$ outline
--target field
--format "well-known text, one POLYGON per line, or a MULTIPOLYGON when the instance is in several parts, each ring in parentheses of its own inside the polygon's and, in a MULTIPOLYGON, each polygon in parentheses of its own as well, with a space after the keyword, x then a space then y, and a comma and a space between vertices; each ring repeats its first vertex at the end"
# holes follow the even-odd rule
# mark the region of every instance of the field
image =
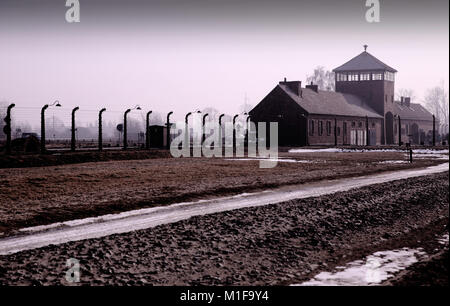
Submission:
POLYGON ((0 169, 0 234, 6 235, 19 228, 136 209, 199 199, 256 191, 285 185, 362 175, 384 171, 434 165, 442 161, 429 157, 417 159, 411 164, 406 162, 407 154, 396 152, 342 153, 286 153, 280 153, 280 160, 274 169, 259 169, 259 161, 245 160, 241 161, 222 158, 156 158, 136 160, 122 160, 82 163, 56 166, 0 169))

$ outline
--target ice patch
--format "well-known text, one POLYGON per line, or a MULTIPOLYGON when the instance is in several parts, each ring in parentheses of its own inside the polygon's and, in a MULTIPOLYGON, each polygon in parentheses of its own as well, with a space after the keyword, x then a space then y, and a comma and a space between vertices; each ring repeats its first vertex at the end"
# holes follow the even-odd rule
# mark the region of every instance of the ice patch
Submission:
POLYGON ((395 250, 377 252, 367 256, 365 260, 359 260, 348 263, 345 267, 338 267, 336 272, 322 272, 318 274, 312 279, 296 286, 349 286, 372 285, 379 284, 394 275, 394 274, 427 257, 427 254, 420 248, 417 249, 404 248, 395 250))

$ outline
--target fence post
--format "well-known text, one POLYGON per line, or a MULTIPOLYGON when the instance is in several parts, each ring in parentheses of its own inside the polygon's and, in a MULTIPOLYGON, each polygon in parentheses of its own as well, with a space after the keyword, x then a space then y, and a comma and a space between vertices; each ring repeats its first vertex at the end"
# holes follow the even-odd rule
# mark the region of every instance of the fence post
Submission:
POLYGON ((105 110, 106 112, 106 108, 102 108, 99 112, 99 123, 98 128, 99 126, 98 135, 98 147, 99 151, 102 151, 103 147, 102 140, 102 114, 105 110))
POLYGON ((432 145, 435 146, 436 139, 435 135, 436 137, 435 133, 436 135, 435 128, 435 117, 434 113, 432 117, 433 119, 433 128, 432 141, 432 145))
POLYGON ((167 115, 167 120, 166 125, 167 123, 166 139, 167 143, 166 144, 167 149, 170 150, 170 115, 173 114, 173 111, 170 111, 167 115))
POLYGON ((150 148, 150 134, 149 119, 150 115, 152 112, 153 111, 148 111, 146 115, 146 149, 149 150, 150 148))
POLYGON ((126 150, 128 146, 127 141, 127 115, 131 110, 132 109, 127 109, 124 114, 124 118, 123 135, 123 149, 126 150))
POLYGON ((6 135, 6 154, 11 154, 11 111, 14 106, 15 108, 15 104, 13 103, 14 104, 10 104, 7 109, 7 114, 5 118, 4 119, 5 123, 6 123, 4 127, 4 131, 6 135))
POLYGON ((235 124, 236 120, 239 115, 237 113, 233 118, 233 122, 232 120, 233 126, 233 157, 234 155, 234 151, 236 148, 236 129, 235 124))
POLYGON ((76 131, 75 122, 75 113, 78 109, 79 111, 79 107, 75 107, 72 111, 71 124, 71 151, 74 152, 76 148, 75 131, 76 131))
POLYGON ((47 104, 43 106, 41 110, 41 153, 45 153, 46 150, 45 145, 46 138, 45 131, 45 110, 50 106, 47 104))

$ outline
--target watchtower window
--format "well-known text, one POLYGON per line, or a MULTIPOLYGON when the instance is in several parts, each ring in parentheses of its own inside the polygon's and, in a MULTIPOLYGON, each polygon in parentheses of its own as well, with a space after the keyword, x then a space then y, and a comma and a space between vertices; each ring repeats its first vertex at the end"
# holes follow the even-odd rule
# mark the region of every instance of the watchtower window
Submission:
POLYGON ((338 73, 337 76, 337 81, 347 81, 347 75, 342 73, 338 73))
POLYGON ((384 79, 390 81, 395 81, 395 74, 391 72, 386 71, 384 75, 384 79))
POLYGON ((349 74, 348 76, 348 80, 351 81, 358 81, 359 79, 359 75, 357 74, 349 74))
POLYGON ((370 80, 370 73, 363 73, 361 74, 360 75, 360 80, 362 81, 366 81, 370 80))
POLYGON ((383 74, 379 73, 373 73, 372 76, 372 80, 383 80, 383 74))

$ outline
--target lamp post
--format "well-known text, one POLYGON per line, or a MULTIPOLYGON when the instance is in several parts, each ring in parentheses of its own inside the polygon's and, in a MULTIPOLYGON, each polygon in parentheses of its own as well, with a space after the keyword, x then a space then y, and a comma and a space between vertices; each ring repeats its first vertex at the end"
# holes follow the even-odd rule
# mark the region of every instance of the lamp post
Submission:
POLYGON ((7 109, 7 114, 5 118, 4 119, 5 123, 6 123, 4 127, 4 131, 6 135, 6 154, 10 154, 11 152, 11 111, 14 106, 15 108, 15 104, 13 103, 14 104, 10 104, 7 109))
POLYGON ((99 112, 99 121, 98 128, 99 126, 98 135, 98 147, 99 151, 102 151, 103 147, 102 140, 102 114, 105 110, 106 112, 106 108, 102 108, 99 112))
POLYGON ((75 151, 76 147, 75 134, 76 129, 75 126, 75 113, 78 109, 79 111, 79 107, 75 107, 72 111, 71 122, 71 150, 72 152, 75 151))
POLYGON ((150 119, 149 118, 152 112, 151 110, 147 112, 146 117, 146 149, 149 150, 150 148, 150 128, 149 123, 150 119))
POLYGON ((250 114, 249 116, 246 112, 247 117, 246 120, 246 130, 245 141, 244 145, 247 147, 248 147, 249 135, 250 130, 250 126, 249 124, 251 119, 250 114))
POLYGON ((174 114, 173 113, 173 111, 170 111, 167 115, 167 120, 166 124, 167 126, 166 141, 167 141, 166 145, 168 150, 170 150, 170 115, 174 114))
POLYGON ((57 100, 50 104, 46 104, 42 107, 41 112, 41 154, 45 153, 46 152, 45 141, 45 110, 50 107, 53 106, 57 107, 61 107, 61 105, 58 100, 57 100))
POLYGON ((140 110, 141 110, 140 106, 138 105, 135 106, 135 107, 131 109, 127 109, 124 114, 124 123, 123 132, 124 130, 123 139, 123 149, 126 150, 128 146, 127 139, 127 117, 128 113, 135 109, 140 110))
POLYGON ((402 144, 401 131, 401 119, 400 115, 397 115, 398 119, 398 138, 399 146, 403 145, 402 144))

